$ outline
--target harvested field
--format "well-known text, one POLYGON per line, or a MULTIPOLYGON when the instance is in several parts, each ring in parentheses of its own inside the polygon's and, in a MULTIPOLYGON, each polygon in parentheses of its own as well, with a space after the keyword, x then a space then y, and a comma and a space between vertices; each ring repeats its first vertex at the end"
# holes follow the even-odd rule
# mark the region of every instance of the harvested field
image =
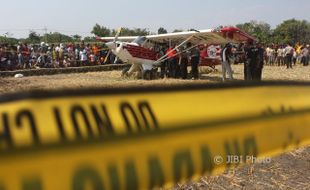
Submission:
POLYGON ((305 147, 294 151, 286 153, 276 157, 272 158, 270 163, 245 165, 239 168, 230 170, 219 176, 203 177, 197 182, 191 183, 177 187, 173 190, 206 190, 210 189, 219 190, 228 190, 232 189, 241 190, 288 190, 310 190, 310 147, 305 147))
MULTIPOLYGON (((306 190, 310 189, 310 147, 304 147, 299 149, 279 156, 272 159, 271 163, 265 164, 256 164, 248 165, 232 170, 228 171, 222 175, 209 177, 203 177, 197 182, 177 187, 175 189, 257 189, 265 190, 270 189, 299 189, 306 190)), ((156 86, 189 85, 195 83, 212 83, 221 82, 221 69, 219 66, 217 71, 207 74, 206 68, 203 68, 205 74, 202 75, 201 80, 194 81, 190 80, 183 80, 163 79, 151 81, 147 81, 130 79, 124 79, 120 78, 121 71, 93 72, 94 73, 71 74, 64 74, 45 76, 35 76, 20 78, 6 77, 8 78, 0 78, 0 94, 7 93, 32 90, 33 89, 47 89, 51 90, 69 88, 96 87, 103 87, 118 88, 132 86, 156 86)), ((310 67, 297 66, 288 70, 284 67, 266 66, 263 75, 264 80, 278 80, 310 81, 310 67)), ((237 65, 233 66, 235 80, 242 80, 243 76, 243 66, 237 65)))
MULTIPOLYGON (((126 79, 121 78, 121 71, 92 72, 88 73, 61 74, 57 75, 39 76, 32 76, 21 78, 5 77, 7 78, 0 78, 0 93, 4 93, 37 89, 55 89, 70 88, 93 87, 106 87, 115 88, 133 86, 156 86, 187 85, 201 83, 210 83, 221 82, 221 67, 218 66, 216 71, 209 73, 211 69, 205 68, 201 68, 203 73, 201 79, 196 81, 188 80, 164 79, 153 80, 153 81, 136 80, 132 78, 126 79)), ((263 76, 264 80, 285 80, 306 81, 310 81, 310 67, 297 66, 293 69, 288 70, 284 67, 278 67, 269 66, 265 67, 263 76)), ((234 73, 235 80, 243 80, 243 66, 239 65, 234 65, 233 67, 234 73)))

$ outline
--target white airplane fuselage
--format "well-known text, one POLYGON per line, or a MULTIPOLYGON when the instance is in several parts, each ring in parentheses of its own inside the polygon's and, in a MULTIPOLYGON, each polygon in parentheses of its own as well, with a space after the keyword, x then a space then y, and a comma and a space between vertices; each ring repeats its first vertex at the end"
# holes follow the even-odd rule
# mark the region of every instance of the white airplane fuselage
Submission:
POLYGON ((142 47, 135 43, 121 42, 111 42, 107 43, 108 48, 121 60, 125 63, 132 64, 136 64, 140 65, 146 70, 150 70, 153 66, 154 62, 158 59, 157 53, 147 48, 142 47))

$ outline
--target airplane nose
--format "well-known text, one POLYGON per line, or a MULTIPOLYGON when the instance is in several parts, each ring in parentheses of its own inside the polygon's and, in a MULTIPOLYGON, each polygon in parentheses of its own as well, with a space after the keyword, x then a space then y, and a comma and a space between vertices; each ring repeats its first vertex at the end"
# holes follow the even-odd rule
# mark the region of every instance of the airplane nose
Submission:
POLYGON ((116 49, 116 44, 113 42, 109 42, 105 44, 109 49, 116 49))

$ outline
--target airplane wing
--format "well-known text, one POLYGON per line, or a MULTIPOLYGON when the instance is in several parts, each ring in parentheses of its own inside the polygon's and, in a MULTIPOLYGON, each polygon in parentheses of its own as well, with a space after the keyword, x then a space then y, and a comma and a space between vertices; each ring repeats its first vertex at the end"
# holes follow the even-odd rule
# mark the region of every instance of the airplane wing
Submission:
POLYGON ((158 35, 150 35, 145 37, 151 41, 152 41, 161 43, 170 41, 179 43, 187 39, 192 36, 193 36, 189 41, 196 45, 197 44, 222 44, 230 42, 238 43, 247 41, 250 40, 255 41, 257 40, 253 37, 237 28, 233 27, 226 27, 218 30, 212 29, 211 29, 196 31, 190 31, 174 33, 170 33, 158 35))
POLYGON ((180 32, 175 33, 171 33, 156 35, 152 35, 146 36, 146 38, 153 42, 162 43, 168 42, 177 43, 177 44, 186 40, 187 39, 192 38, 188 41, 193 44, 218 43, 218 44, 227 43, 228 41, 212 29, 207 29, 209 30, 192 31, 180 32))
MULTIPOLYGON (((119 38, 118 36, 118 41, 127 42, 131 42, 137 38, 139 36, 120 36, 119 38)), ((110 42, 114 41, 115 37, 96 37, 96 40, 104 42, 110 42)))
MULTIPOLYGON (((255 41, 255 38, 249 35, 237 28, 233 27, 227 27, 219 30, 210 29, 197 31, 190 31, 171 33, 145 36, 149 41, 159 43, 165 43, 170 42, 178 44, 184 41, 190 37, 189 43, 190 41, 193 45, 200 44, 224 44, 230 42, 241 42, 251 40, 255 41)), ((131 42, 139 36, 122 36, 118 38, 118 41, 131 42)), ((114 40, 114 37, 105 37, 101 38, 97 38, 98 40, 106 42, 114 40)))
MULTIPOLYGON (((192 44, 207 43, 216 43, 220 44, 229 42, 227 40, 217 33, 212 31, 210 28, 209 30, 193 31, 180 32, 163 34, 155 35, 151 35, 145 36, 149 41, 159 43, 166 43, 168 42, 179 43, 185 40, 191 36, 194 36, 188 41, 194 43, 192 44)), ((122 36, 118 38, 118 41, 129 42, 131 42, 137 38, 139 36, 122 36)), ((115 37, 103 37, 102 38, 98 38, 96 39, 105 42, 113 41, 115 37)))

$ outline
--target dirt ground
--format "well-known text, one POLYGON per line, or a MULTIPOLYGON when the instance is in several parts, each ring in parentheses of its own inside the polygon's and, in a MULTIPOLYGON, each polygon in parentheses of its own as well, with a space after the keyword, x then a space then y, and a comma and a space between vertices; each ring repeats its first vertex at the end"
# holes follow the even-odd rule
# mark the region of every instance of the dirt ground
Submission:
MULTIPOLYGON (((243 167, 235 169, 218 176, 206 177, 202 177, 198 182, 190 183, 174 188, 179 190, 184 189, 189 190, 204 189, 258 189, 262 190, 275 189, 292 189, 310 190, 310 147, 305 147, 279 156, 272 159, 271 163, 265 164, 259 164, 247 165, 243 167)), ((221 68, 217 67, 218 71, 210 73, 208 69, 204 68, 202 70, 203 73, 200 80, 195 81, 189 80, 182 80, 162 79, 151 81, 136 80, 131 78, 129 79, 124 79, 120 77, 121 71, 101 72, 88 73, 80 74, 66 74, 47 76, 38 76, 19 78, 0 78, 0 94, 37 89, 57 89, 70 88, 93 87, 107 87, 118 88, 132 86, 163 86, 180 85, 198 83, 210 83, 221 82, 221 68)), ((310 81, 310 67, 295 66, 294 69, 286 69, 285 67, 265 66, 263 76, 264 80, 283 80, 306 81, 310 81)), ((243 76, 243 66, 235 65, 233 67, 234 73, 235 80, 242 80, 243 76)))
MULTIPOLYGON (((0 93, 4 93, 37 89, 56 89, 69 88, 92 87, 110 87, 115 88, 133 86, 161 86, 180 85, 198 83, 210 83, 221 82, 221 67, 217 66, 217 71, 210 73, 210 69, 206 68, 201 68, 202 75, 200 80, 194 81, 188 80, 161 79, 152 81, 136 80, 132 78, 127 79, 121 78, 121 72, 119 71, 95 72, 79 74, 64 74, 44 76, 36 76, 20 78, 0 78, 0 93)), ((264 80, 285 80, 310 81, 310 67, 297 66, 292 69, 287 70, 285 67, 265 66, 263 76, 264 80)), ((243 80, 243 66, 239 65, 233 65, 234 77, 237 80, 243 80)))

